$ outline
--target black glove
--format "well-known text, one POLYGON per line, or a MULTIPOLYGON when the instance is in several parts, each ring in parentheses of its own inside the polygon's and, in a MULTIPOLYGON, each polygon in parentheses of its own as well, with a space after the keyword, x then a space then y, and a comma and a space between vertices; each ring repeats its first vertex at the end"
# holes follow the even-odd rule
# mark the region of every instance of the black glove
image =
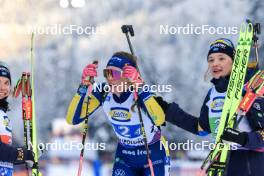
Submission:
POLYGON ((154 97, 155 99, 161 107, 166 115, 166 112, 168 109, 170 105, 168 102, 164 101, 162 97, 154 97))
POLYGON ((242 145, 240 146, 245 146, 245 144, 246 144, 248 140, 248 136, 246 132, 240 132, 236 130, 230 128, 226 128, 228 129, 225 129, 223 134, 221 138, 223 140, 224 140, 236 143, 242 145))
POLYGON ((27 166, 32 167, 33 167, 35 162, 34 161, 34 153, 30 150, 25 149, 27 148, 17 148, 17 159, 14 164, 22 164, 26 163, 27 166))

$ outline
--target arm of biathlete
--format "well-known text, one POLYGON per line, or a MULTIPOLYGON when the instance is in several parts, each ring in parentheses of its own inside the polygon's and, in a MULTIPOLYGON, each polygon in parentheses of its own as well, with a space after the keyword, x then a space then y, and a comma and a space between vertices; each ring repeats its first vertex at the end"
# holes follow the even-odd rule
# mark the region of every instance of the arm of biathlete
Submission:
MULTIPOLYGON (((80 85, 77 91, 77 92, 72 99, 69 105, 67 114, 66 119, 69 125, 70 124, 74 125, 79 124, 84 121, 87 115, 87 102, 88 100, 87 95, 86 97, 88 87, 85 85, 80 85)), ((103 98, 103 94, 102 87, 106 84, 99 84, 98 86, 96 85, 93 86, 93 90, 90 96, 89 95, 88 115, 89 118, 102 104, 103 98)))
POLYGON ((209 99, 209 91, 204 101, 200 111, 200 116, 198 117, 194 116, 187 112, 182 109, 177 103, 173 102, 174 103, 169 103, 164 100, 161 97, 157 97, 156 99, 162 107, 165 113, 165 120, 170 123, 188 131, 194 134, 201 136, 205 136, 211 132, 209 124, 208 112, 208 108, 206 104, 209 99))
POLYGON ((8 162, 13 163, 16 161, 18 154, 18 153, 17 149, 0 141, 0 161, 4 162, 8 162))
POLYGON ((139 100, 139 104, 143 111, 147 113, 147 114, 150 118, 153 123, 157 126, 165 125, 165 114, 162 108, 156 100, 155 98, 155 94, 150 92, 151 91, 142 90, 141 92, 140 90, 138 96, 139 100))

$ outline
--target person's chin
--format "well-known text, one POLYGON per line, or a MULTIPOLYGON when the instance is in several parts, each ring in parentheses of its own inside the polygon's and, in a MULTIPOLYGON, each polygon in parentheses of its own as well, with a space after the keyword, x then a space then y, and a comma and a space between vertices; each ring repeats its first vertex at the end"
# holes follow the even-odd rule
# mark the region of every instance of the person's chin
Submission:
POLYGON ((0 96, 0 99, 3 99, 7 96, 0 96))
POLYGON ((215 79, 218 79, 222 76, 219 74, 215 75, 213 75, 214 80, 215 79))

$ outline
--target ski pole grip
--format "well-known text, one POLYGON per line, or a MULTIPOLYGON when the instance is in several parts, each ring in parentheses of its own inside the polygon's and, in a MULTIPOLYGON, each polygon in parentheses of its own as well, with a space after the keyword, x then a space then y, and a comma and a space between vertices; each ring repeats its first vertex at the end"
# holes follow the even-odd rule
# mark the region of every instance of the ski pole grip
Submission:
POLYGON ((31 100, 27 100, 25 103, 25 114, 26 112, 25 116, 25 120, 32 120, 32 101, 31 100))
POLYGON ((121 30, 122 28, 122 32, 126 34, 129 33, 130 33, 131 36, 134 36, 134 32, 133 27, 132 25, 122 25, 121 30))
MULTIPOLYGON (((85 82, 88 82, 84 84, 86 84, 89 85, 94 83, 94 76, 88 76, 85 78, 85 82)), ((93 64, 98 65, 98 60, 94 60, 93 63, 93 64)))

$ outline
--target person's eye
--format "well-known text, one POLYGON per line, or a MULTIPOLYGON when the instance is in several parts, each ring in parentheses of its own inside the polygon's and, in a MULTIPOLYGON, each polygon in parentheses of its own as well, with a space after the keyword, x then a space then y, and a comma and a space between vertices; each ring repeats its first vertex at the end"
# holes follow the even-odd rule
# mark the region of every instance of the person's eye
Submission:
POLYGON ((209 58, 208 61, 208 63, 212 63, 214 60, 215 59, 209 58))
POLYGON ((219 59, 220 61, 224 61, 226 59, 224 57, 220 57, 219 59))
POLYGON ((6 81, 5 84, 7 86, 11 85, 10 84, 9 81, 6 81))

